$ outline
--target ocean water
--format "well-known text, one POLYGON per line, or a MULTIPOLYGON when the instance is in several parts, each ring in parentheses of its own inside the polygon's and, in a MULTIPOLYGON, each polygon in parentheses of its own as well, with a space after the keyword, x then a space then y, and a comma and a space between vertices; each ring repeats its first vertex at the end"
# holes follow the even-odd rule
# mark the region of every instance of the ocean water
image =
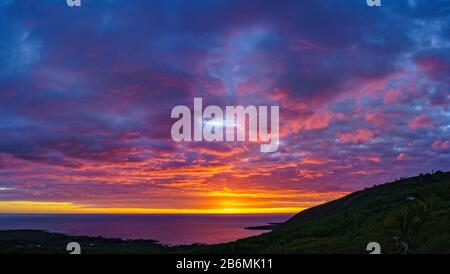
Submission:
POLYGON ((62 233, 70 235, 85 236, 101 236, 109 238, 134 239, 149 239, 156 240, 164 244, 175 245, 183 244, 202 243, 208 244, 228 242, 243 238, 269 232, 265 230, 249 230, 244 227, 265 225, 269 223, 284 222, 293 215, 287 214, 259 214, 251 215, 247 214, 229 215, 144 215, 87 215, 35 214, 0 214, 0 230, 19 229, 36 229, 62 233))

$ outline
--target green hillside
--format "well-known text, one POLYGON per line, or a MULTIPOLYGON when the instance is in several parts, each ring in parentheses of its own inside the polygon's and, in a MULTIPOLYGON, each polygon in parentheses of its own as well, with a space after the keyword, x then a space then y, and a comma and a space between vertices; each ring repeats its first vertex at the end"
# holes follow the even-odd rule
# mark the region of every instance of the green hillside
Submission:
POLYGON ((439 172, 432 174, 427 174, 400 180, 353 193, 340 199, 311 208, 298 214, 271 232, 263 235, 240 240, 233 243, 210 246, 206 252, 233 253, 367 253, 366 247, 369 242, 379 242, 383 253, 450 253, 450 172, 439 172))

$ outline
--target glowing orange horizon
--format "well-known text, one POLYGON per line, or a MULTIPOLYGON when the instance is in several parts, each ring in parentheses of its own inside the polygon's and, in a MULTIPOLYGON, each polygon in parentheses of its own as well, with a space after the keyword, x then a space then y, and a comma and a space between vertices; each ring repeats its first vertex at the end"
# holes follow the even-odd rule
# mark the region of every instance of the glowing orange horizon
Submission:
POLYGON ((202 209, 190 209, 168 208, 130 208, 124 207, 120 208, 114 207, 89 207, 68 202, 48 202, 26 201, 0 201, 0 212, 5 213, 22 213, 63 214, 61 213, 68 214, 283 214, 296 213, 306 209, 305 207, 255 208, 224 208, 202 209))

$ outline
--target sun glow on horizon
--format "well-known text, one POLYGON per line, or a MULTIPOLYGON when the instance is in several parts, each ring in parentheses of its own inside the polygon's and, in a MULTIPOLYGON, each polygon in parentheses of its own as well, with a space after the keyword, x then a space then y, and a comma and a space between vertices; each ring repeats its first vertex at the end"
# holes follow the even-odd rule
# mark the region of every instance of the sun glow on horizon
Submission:
POLYGON ((0 213, 21 213, 62 214, 284 214, 297 213, 306 209, 306 207, 283 207, 261 208, 224 208, 198 209, 162 208, 146 208, 124 207, 120 208, 114 207, 93 207, 67 202, 49 202, 27 201, 0 201, 0 213))

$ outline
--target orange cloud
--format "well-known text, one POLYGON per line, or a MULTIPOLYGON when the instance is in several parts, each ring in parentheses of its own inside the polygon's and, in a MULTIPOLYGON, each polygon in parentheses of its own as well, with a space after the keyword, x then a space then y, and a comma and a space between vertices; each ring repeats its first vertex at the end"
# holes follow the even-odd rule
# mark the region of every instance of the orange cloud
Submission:
POLYGON ((302 164, 320 165, 330 162, 331 160, 321 158, 309 157, 305 157, 300 160, 301 165, 302 164))
POLYGON ((305 178, 310 179, 314 179, 325 176, 326 174, 327 173, 323 171, 311 170, 300 170, 299 173, 299 175, 305 178))
POLYGON ((217 150, 204 146, 206 147, 199 147, 191 149, 190 151, 193 152, 204 155, 209 155, 216 156, 220 158, 225 158, 240 154, 246 151, 247 150, 243 147, 237 147, 225 150, 217 150))

